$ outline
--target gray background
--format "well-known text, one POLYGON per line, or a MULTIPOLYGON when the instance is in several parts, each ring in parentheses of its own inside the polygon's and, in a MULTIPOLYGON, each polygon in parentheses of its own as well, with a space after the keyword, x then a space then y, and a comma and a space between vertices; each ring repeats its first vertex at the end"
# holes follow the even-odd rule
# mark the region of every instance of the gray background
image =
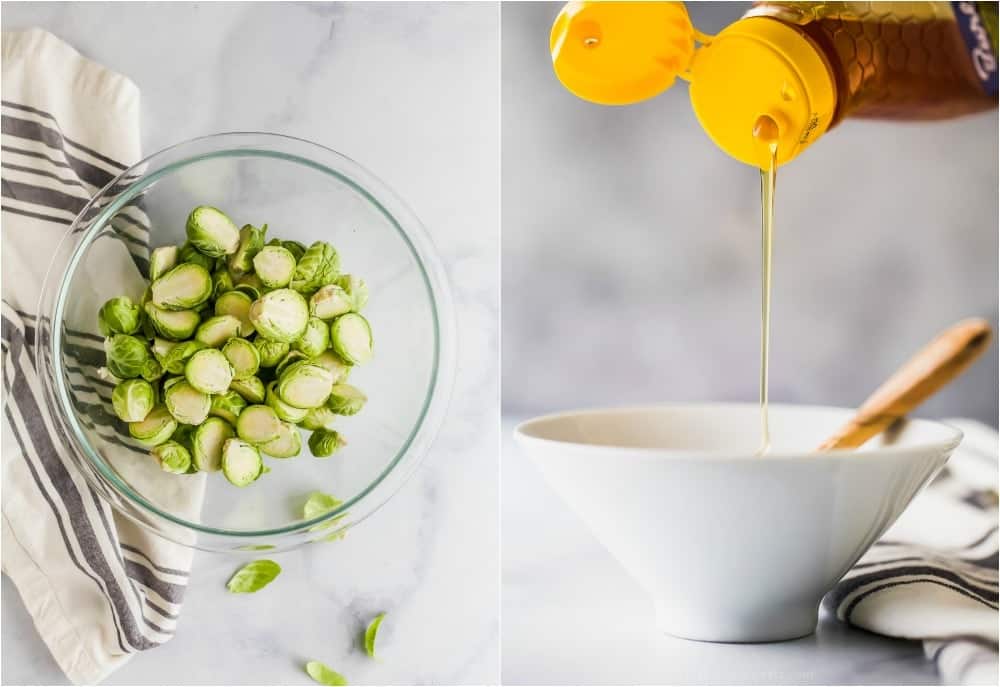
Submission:
MULTIPOLYGON (((728 158, 709 141, 694 117, 683 81, 658 98, 630 107, 610 108, 584 102, 563 89, 553 74, 548 49, 549 30, 561 4, 504 4, 502 10, 502 283, 503 407, 509 413, 534 413, 570 407, 641 402, 757 399, 759 347, 760 213, 759 173, 728 158)), ((983 316, 996 325, 998 306, 998 125, 996 112, 934 124, 846 121, 791 164, 780 170, 776 200, 771 389, 773 401, 853 406, 937 331, 966 316, 983 316)), ((997 424, 997 352, 995 343, 981 362, 920 409, 924 416, 968 416, 997 424)), ((715 32, 740 16, 750 3, 690 3, 691 18, 702 31, 715 32)))

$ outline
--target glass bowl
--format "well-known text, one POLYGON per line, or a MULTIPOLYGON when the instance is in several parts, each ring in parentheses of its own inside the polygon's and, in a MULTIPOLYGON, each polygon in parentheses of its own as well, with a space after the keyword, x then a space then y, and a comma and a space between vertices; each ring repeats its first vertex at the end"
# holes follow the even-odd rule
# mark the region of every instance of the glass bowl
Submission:
POLYGON ((96 195, 78 216, 54 257, 45 281, 39 312, 43 315, 36 355, 49 410, 74 459, 98 494, 118 511, 173 542, 213 551, 280 550, 335 536, 370 515, 398 490, 427 452, 445 413, 454 373, 454 317, 444 271, 424 227, 396 195, 359 164, 331 150, 303 140, 265 133, 225 133, 192 140, 156 153, 126 171, 96 195), (204 204, 222 208, 238 224, 268 225, 268 238, 331 242, 340 255, 342 271, 363 277, 371 293, 364 313, 372 327, 376 356, 351 372, 350 382, 364 390, 370 399, 362 412, 335 424, 349 443, 329 459, 312 457, 304 436, 302 453, 293 459, 264 459, 270 471, 245 489, 232 486, 219 472, 174 475, 163 472, 114 415, 109 399, 113 386, 98 376, 104 358, 96 311, 108 298, 125 294, 138 301, 144 289, 150 247, 185 242, 185 219, 192 208, 204 204), (302 519, 306 496, 318 490, 343 501, 339 508, 309 520, 302 519))

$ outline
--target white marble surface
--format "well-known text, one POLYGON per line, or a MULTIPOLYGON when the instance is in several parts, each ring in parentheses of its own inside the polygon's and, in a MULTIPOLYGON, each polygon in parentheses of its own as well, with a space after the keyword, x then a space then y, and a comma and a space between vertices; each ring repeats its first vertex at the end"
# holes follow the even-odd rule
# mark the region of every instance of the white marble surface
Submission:
POLYGON ((766 684, 938 684, 936 669, 924 656, 920 643, 894 640, 850 628, 827 616, 822 618, 815 635, 794 641, 766 644, 722 644, 687 641, 660 634, 655 630, 652 605, 638 586, 548 486, 537 469, 514 445, 511 436, 515 421, 506 417, 502 427, 502 519, 502 679, 504 684, 766 684))
MULTIPOLYGON (((341 151, 371 169, 404 198, 428 228, 447 266, 458 310, 460 358, 453 405, 444 430, 419 474, 382 510, 338 542, 276 556, 285 573, 266 591, 247 597, 230 596, 222 586, 239 561, 219 555, 198 553, 178 634, 168 645, 138 656, 109 679, 108 684, 309 684, 301 663, 316 658, 345 674, 353 684, 495 683, 498 675, 497 353, 498 263, 498 10, 494 4, 363 5, 339 4, 162 3, 3 3, 4 30, 38 25, 66 39, 85 55, 131 77, 142 90, 144 150, 148 153, 190 137, 226 130, 273 131, 307 138, 341 151), (380 660, 372 661, 359 650, 358 635, 369 618, 382 609, 388 612, 380 638, 380 660)), ((3 684, 60 684, 66 681, 37 637, 11 583, 4 577, 2 614, 3 684)))

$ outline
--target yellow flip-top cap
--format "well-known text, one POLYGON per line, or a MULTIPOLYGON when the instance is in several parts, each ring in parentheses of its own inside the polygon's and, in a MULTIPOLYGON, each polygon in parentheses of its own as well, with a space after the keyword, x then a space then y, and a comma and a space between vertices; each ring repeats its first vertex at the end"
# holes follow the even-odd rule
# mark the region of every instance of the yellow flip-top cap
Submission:
POLYGON ((580 98, 600 104, 613 105, 631 104, 657 95, 671 86, 677 75, 687 69, 694 52, 695 31, 682 2, 569 2, 554 21, 550 39, 550 48, 555 72, 565 87, 580 98))
POLYGON ((752 136, 753 127, 761 115, 769 115, 778 124, 778 163, 782 164, 794 158, 826 131, 835 112, 836 94, 832 73, 822 54, 809 39, 794 27, 766 17, 750 17, 734 23, 712 39, 710 44, 699 49, 692 62, 690 95, 694 111, 701 125, 716 144, 731 156, 747 164, 763 167, 765 150, 752 136))

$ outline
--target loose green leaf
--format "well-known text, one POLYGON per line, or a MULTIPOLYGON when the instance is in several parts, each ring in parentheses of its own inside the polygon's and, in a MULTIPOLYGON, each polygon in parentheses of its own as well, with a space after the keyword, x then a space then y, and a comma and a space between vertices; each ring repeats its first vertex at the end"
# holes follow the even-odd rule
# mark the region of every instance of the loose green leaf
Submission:
MULTIPOLYGON (((309 494, 303 508, 303 519, 310 520, 318 517, 339 507, 344 502, 330 495, 317 491, 309 494)), ((322 530, 335 526, 337 522, 346 517, 347 512, 335 518, 310 529, 315 530, 322 530)), ((340 531, 323 538, 322 541, 333 541, 345 538, 346 531, 340 531)))
POLYGON ((263 559, 250 562, 238 570, 230 579, 227 584, 228 590, 232 593, 254 593, 265 587, 276 578, 281 571, 280 566, 273 560, 263 559))
POLYGON ((365 651, 370 657, 375 658, 375 644, 378 630, 386 613, 383 612, 376 616, 368 625, 365 631, 364 639, 365 651))
POLYGON ((306 664, 305 669, 306 673, 315 681, 319 684, 336 687, 342 686, 348 684, 346 678, 319 661, 311 661, 306 664))

